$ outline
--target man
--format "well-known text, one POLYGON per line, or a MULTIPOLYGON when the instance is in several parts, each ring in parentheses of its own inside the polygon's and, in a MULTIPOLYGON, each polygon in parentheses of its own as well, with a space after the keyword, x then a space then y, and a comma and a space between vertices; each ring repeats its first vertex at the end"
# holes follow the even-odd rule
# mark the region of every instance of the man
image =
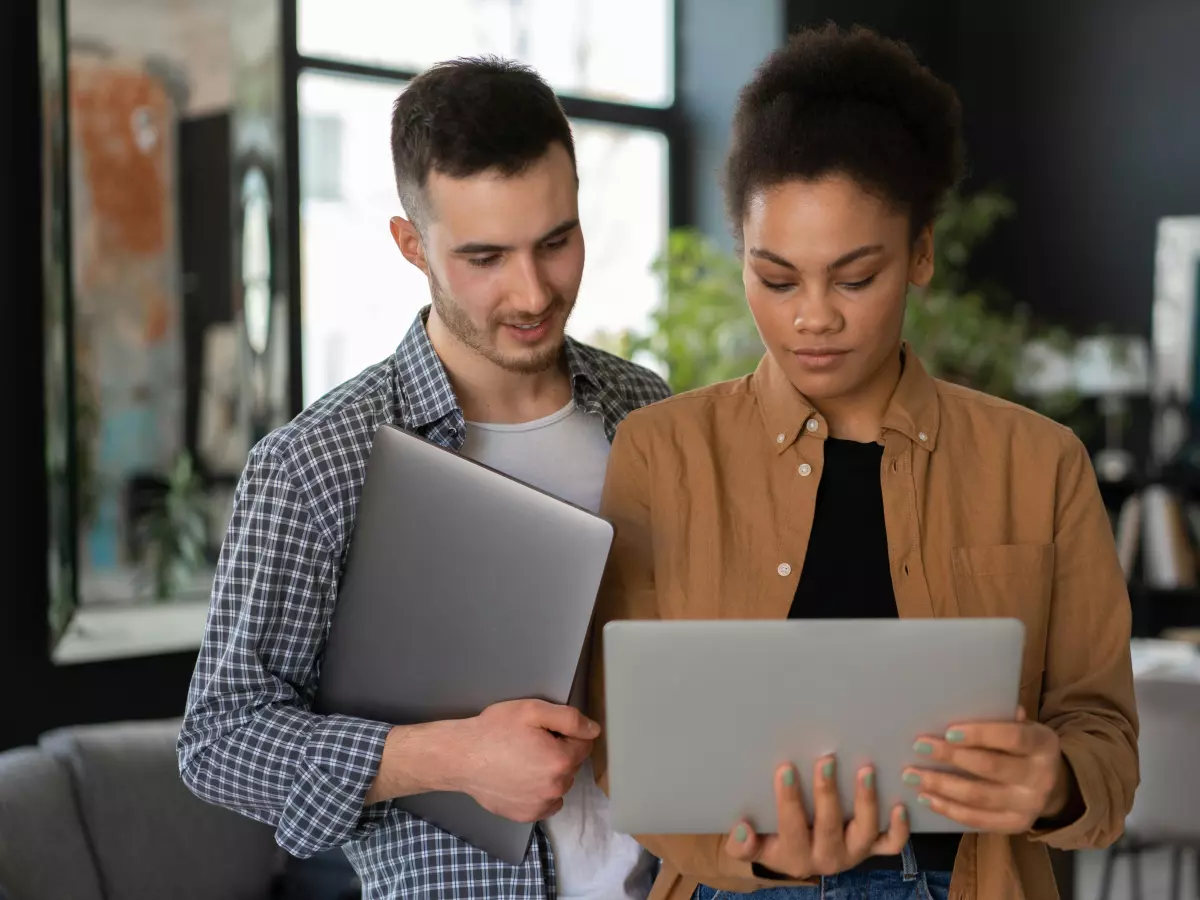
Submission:
POLYGON ((330 393, 253 448, 237 491, 235 509, 219 562, 207 631, 192 682, 178 750, 182 778, 197 796, 276 826, 279 845, 298 857, 341 846, 360 875, 365 898, 642 898, 648 893, 654 860, 630 838, 611 832, 606 799, 595 787, 587 757, 599 729, 575 709, 526 700, 500 704, 471 719, 406 727, 310 712, 321 656, 373 434, 391 422, 586 507, 598 507, 609 443, 623 416, 670 393, 661 379, 641 368, 564 337, 564 328, 576 298, 584 263, 573 141, 568 122, 551 89, 532 71, 514 63, 488 59, 442 63, 412 81, 393 108, 392 147, 398 190, 407 218, 393 218, 391 232, 403 256, 427 275, 432 299, 393 355, 330 393), (395 807, 391 799, 432 790, 464 791, 498 815, 539 823, 523 864, 508 866, 395 807))

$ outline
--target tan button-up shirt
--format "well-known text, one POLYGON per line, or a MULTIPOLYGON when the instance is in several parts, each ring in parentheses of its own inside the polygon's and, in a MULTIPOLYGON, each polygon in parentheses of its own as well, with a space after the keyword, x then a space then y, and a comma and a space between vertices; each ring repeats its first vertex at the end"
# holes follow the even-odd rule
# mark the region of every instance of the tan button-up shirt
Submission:
MULTIPOLYGON (((1058 829, 1019 836, 965 835, 954 868, 950 895, 961 900, 1048 900, 1058 897, 1045 845, 1068 849, 1106 846, 1119 836, 1138 781, 1137 724, 1130 657, 1130 606, 1110 524, 1087 453, 1072 431, 1016 405, 933 379, 908 350, 904 372, 883 419, 881 476, 893 587, 900 617, 1014 616, 1027 626, 1020 701, 1035 718, 1056 730, 1079 785, 1085 810, 1079 819, 1058 829)), ((597 644, 605 623, 615 619, 786 618, 805 562, 828 426, 768 355, 752 376, 682 395, 630 414, 615 436, 601 510, 616 526, 616 537, 594 624, 597 644)), ((722 853, 725 835, 645 835, 637 839, 665 862, 653 900, 687 900, 698 883, 737 893, 780 884, 755 879, 749 866, 722 853)), ((603 652, 592 652, 592 713, 603 723, 603 652)), ((605 747, 601 738, 594 757, 598 781, 607 786, 605 747)))

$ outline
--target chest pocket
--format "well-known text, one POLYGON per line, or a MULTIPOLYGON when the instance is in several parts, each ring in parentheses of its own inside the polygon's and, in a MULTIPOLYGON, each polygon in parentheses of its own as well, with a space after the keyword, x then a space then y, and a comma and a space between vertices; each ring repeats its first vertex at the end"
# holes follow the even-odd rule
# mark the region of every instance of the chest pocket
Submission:
POLYGON ((1026 635, 1021 674, 1021 701, 1032 716, 1037 714, 1036 702, 1044 667, 1053 582, 1054 544, 1023 544, 952 548, 953 575, 960 617, 1008 617, 1020 619, 1025 625, 1026 635))

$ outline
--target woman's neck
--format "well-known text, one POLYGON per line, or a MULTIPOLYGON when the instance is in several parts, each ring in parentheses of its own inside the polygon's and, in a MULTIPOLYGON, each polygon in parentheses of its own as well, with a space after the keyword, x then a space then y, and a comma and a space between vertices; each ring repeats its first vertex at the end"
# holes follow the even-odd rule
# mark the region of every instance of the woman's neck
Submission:
POLYGON ((830 437, 866 443, 879 440, 885 413, 898 384, 903 370, 902 355, 898 347, 865 383, 851 393, 824 399, 815 404, 828 425, 830 437))

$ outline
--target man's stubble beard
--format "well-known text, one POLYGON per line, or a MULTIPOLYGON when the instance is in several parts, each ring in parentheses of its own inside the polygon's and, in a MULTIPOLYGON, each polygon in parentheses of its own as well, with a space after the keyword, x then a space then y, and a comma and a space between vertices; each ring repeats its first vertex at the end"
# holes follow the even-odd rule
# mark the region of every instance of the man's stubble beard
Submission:
MULTIPOLYGON (((493 339, 494 331, 489 327, 481 329, 476 326, 462 308, 444 289, 431 271, 429 277, 432 303, 435 311, 447 330, 462 344, 507 371, 526 374, 536 374, 552 368, 559 363, 564 341, 563 335, 559 335, 557 340, 536 348, 530 353, 518 356, 506 355, 497 348, 493 339)), ((561 315, 564 323, 573 309, 573 303, 569 304, 562 295, 556 294, 546 315, 561 315)), ((506 317, 510 321, 520 318, 519 314, 506 317)), ((499 322, 491 324, 497 328, 501 327, 499 322)))

